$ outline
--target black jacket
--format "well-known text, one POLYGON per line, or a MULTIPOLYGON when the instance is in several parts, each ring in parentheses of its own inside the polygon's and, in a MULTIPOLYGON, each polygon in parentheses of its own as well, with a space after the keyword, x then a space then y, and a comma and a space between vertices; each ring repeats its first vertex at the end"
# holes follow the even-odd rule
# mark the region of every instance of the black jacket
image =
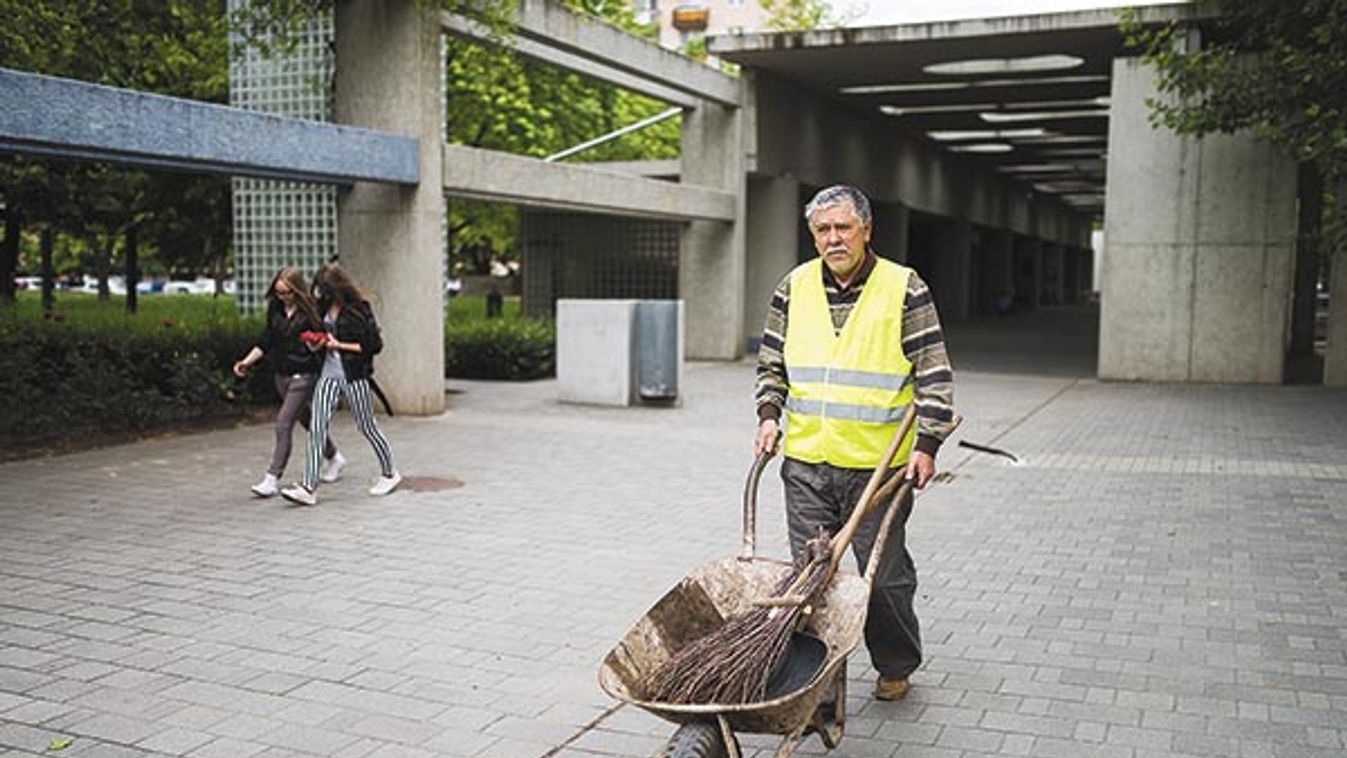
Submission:
POLYGON ((313 323, 303 310, 297 308, 292 316, 286 317, 284 306, 273 300, 267 310, 265 326, 256 346, 265 353, 277 374, 287 375, 319 373, 322 365, 322 353, 309 350, 299 335, 305 331, 322 331, 322 325, 313 323))
POLYGON ((358 343, 361 347, 361 352, 339 351, 347 382, 372 377, 374 356, 382 350, 383 344, 380 331, 371 308, 367 302, 362 302, 355 306, 343 308, 339 314, 333 331, 338 341, 346 343, 358 343))

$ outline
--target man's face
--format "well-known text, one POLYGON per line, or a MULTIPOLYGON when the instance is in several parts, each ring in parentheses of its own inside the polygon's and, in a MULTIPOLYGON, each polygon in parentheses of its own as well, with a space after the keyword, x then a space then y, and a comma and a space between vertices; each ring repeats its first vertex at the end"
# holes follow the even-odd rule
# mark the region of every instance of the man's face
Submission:
POLYGON ((834 276, 845 280, 855 272, 864 259, 866 248, 871 236, 871 226, 862 225, 851 202, 827 206, 815 211, 809 219, 810 230, 813 236, 815 247, 834 276))

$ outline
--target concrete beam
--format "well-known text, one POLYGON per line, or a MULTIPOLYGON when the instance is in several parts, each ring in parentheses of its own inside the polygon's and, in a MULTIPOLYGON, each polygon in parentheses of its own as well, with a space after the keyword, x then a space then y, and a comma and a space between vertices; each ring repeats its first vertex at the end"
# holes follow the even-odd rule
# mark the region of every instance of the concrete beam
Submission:
POLYGON ((450 195, 530 206, 681 221, 701 220, 732 223, 735 219, 737 202, 734 193, 710 188, 668 182, 573 164, 545 163, 538 159, 458 145, 444 145, 444 191, 450 195))
POLYGON ((503 43, 520 55, 583 75, 672 104, 687 107, 694 107, 698 101, 697 97, 680 89, 663 85, 644 76, 634 75, 582 56, 566 52, 543 42, 514 34, 504 41, 491 36, 490 30, 478 22, 445 11, 442 15, 442 26, 445 31, 460 36, 488 43, 503 43))
POLYGON ((96 160, 156 169, 337 184, 361 181, 415 185, 420 179, 418 145, 414 139, 370 130, 287 118, 237 108, 122 89, 0 68, 0 100, 9 105, 0 109, 0 151, 82 160, 96 160))
MULTIPOLYGON (((740 80, 611 26, 565 9, 558 3, 541 0, 521 0, 514 35, 541 45, 677 92, 736 108, 742 103, 740 80)), ((485 42, 498 42, 482 26, 461 22, 446 14, 444 26, 447 31, 480 39, 485 42)), ((567 58, 558 56, 548 61, 568 67, 567 58)), ((540 49, 529 45, 530 54, 548 59, 540 49)), ((621 86, 634 87, 614 81, 621 86)))

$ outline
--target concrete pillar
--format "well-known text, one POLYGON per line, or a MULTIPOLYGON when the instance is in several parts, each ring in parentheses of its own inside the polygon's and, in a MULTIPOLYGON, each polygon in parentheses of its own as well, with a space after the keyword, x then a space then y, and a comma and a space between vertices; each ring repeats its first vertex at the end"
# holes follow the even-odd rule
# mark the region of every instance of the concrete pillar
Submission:
POLYGON ((879 255, 889 260, 900 263, 906 263, 908 255, 910 212, 906 206, 894 203, 880 203, 872 201, 873 224, 872 245, 879 255))
MULTIPOLYGON (((1329 311, 1327 329, 1327 343, 1324 364, 1324 385, 1331 387, 1347 387, 1347 254, 1339 253, 1331 262, 1329 298, 1329 311)), ((1347 208, 1347 200, 1339 200, 1342 206, 1347 208)))
POLYGON ((932 275, 928 283, 932 289, 942 323, 958 324, 968 321, 970 316, 969 289, 970 266, 971 226, 966 218, 943 219, 935 231, 932 258, 932 275))
POLYGON ((338 197, 338 249, 342 265, 374 296, 373 301, 386 346, 376 362, 377 377, 397 412, 418 415, 439 413, 444 409, 442 227, 445 217, 441 160, 443 110, 440 71, 440 33, 437 13, 423 12, 413 0, 341 0, 335 6, 336 60, 335 115, 337 122, 407 135, 420 141, 420 183, 414 187, 359 183, 338 197))
POLYGON ((1064 259, 1065 255, 1063 245, 1046 241, 1041 247, 1041 269, 1039 305, 1052 306, 1061 305, 1064 301, 1064 259))
POLYGON ((1080 250, 1079 263, 1078 289, 1081 294, 1082 301, 1088 301, 1090 294, 1095 291, 1095 251, 1090 248, 1080 250))
POLYGON ((779 281, 796 265, 799 253, 798 227, 803 225, 802 207, 799 201, 799 183, 791 176, 777 177, 755 176, 749 178, 747 189, 747 218, 745 306, 745 344, 754 349, 760 339, 771 295, 779 281))
POLYGON ((745 302, 746 266, 745 235, 746 189, 741 110, 703 101, 697 108, 685 111, 682 124, 681 155, 681 182, 733 192, 737 198, 735 222, 701 221, 690 222, 683 233, 680 247, 679 294, 686 304, 686 356, 693 359, 737 359, 743 354, 745 327, 745 302))
POLYGON ((1079 285, 1081 252, 1079 248, 1068 246, 1063 249, 1062 267, 1063 287, 1062 292, 1064 304, 1074 305, 1079 302, 1080 287, 1079 285))
POLYGON ((1039 306, 1042 277, 1042 239, 1028 237, 1016 237, 1014 247, 1014 267, 1013 276, 1016 308, 1022 310, 1033 310, 1039 306))
POLYGON ((1270 145, 1246 135, 1214 135, 1198 140, 1151 127, 1146 99, 1157 96, 1153 70, 1132 59, 1118 59, 1113 64, 1105 236, 1109 248, 1102 271, 1099 377, 1134 380, 1280 383, 1286 354, 1294 258, 1296 165, 1270 145))
POLYGON ((1014 294, 1013 268, 1014 248, 1014 234, 1006 229, 984 229, 982 233, 982 267, 980 304, 979 311, 985 314, 995 314, 997 310, 997 302, 1003 295, 1014 294))

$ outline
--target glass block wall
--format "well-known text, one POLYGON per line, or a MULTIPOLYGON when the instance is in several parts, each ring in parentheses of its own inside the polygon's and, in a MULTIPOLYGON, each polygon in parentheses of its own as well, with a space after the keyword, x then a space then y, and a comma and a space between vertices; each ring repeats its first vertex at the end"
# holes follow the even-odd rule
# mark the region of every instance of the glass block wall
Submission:
MULTIPOLYGON (((238 309, 249 312, 261 307, 271 278, 282 265, 297 265, 308 275, 337 254, 336 188, 324 185, 243 178, 233 180, 234 221, 233 236, 238 309)), ((292 53, 267 57, 255 48, 235 44, 230 64, 230 103, 235 106, 286 116, 319 121, 331 120, 334 68, 333 41, 334 29, 330 10, 315 18, 302 32, 292 53)), ((228 0, 231 14, 249 0, 228 0)))
POLYGON ((556 300, 560 298, 629 299, 672 299, 678 297, 678 263, 681 223, 593 214, 554 211, 526 210, 521 214, 520 243, 524 284, 522 310, 527 316, 554 317, 556 300))

